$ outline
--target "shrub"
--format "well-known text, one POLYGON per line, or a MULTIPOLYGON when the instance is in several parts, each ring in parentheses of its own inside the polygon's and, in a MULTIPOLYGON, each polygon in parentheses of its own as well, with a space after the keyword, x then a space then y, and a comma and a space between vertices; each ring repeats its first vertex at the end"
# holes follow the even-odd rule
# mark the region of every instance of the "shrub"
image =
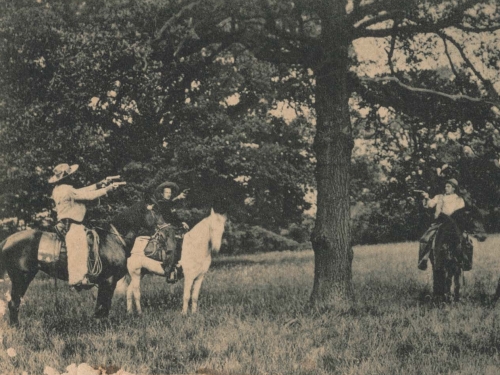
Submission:
POLYGON ((290 250, 296 250, 302 247, 298 242, 258 226, 239 225, 229 222, 227 225, 221 250, 222 253, 229 254, 251 253, 277 251, 290 250))

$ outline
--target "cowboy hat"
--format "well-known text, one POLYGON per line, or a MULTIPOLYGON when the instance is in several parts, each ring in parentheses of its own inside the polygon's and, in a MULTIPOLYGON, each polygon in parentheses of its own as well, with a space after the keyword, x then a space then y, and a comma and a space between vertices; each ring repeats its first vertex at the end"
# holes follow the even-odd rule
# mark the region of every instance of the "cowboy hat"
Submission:
POLYGON ((174 196, 178 193, 180 189, 178 185, 172 182, 166 181, 159 185, 155 190, 158 193, 162 194, 164 189, 166 188, 170 188, 172 191, 172 195, 174 196))
POLYGON ((446 183, 449 184, 453 185, 456 189, 458 186, 458 181, 455 179, 453 178, 448 180, 447 179, 446 183))
POLYGON ((74 173, 79 168, 78 164, 71 165, 64 163, 57 165, 53 170, 54 175, 50 178, 49 177, 48 183, 54 183, 59 181, 74 173))

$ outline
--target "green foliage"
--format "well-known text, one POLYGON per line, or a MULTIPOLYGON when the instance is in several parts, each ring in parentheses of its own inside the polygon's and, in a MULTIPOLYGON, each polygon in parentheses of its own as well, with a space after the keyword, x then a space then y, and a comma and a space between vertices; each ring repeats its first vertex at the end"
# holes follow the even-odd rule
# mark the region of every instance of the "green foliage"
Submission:
POLYGON ((223 245, 221 249, 221 253, 226 254, 249 254, 275 251, 296 250, 304 248, 296 240, 282 236, 258 226, 253 226, 233 224, 229 224, 224 234, 223 245))
MULTIPOLYGON (((317 72, 330 58, 321 38, 328 3, 286 0, 269 2, 215 0, 200 2, 109 0, 58 0, 42 2, 20 0, 1 3, 0 34, 0 217, 17 217, 30 223, 38 212, 50 209, 50 187, 46 182, 52 167, 61 162, 80 163, 81 185, 120 173, 129 184, 92 207, 90 216, 102 220, 121 207, 147 195, 162 180, 173 179, 191 190, 186 210, 205 210, 213 204, 230 213, 236 221, 278 232, 288 228, 290 237, 301 240, 308 236, 300 229, 303 211, 310 208, 303 195, 314 185, 312 171, 315 161, 311 145, 316 130, 311 119, 323 121, 315 96, 317 72), (283 102, 295 109, 299 116, 291 123, 271 114, 283 102)), ((388 53, 389 64, 385 69, 380 61, 362 61, 355 47, 349 52, 350 80, 343 99, 351 97, 353 136, 371 150, 354 154, 351 172, 351 203, 366 205, 363 214, 352 219, 356 243, 413 238, 426 218, 412 189, 423 189, 435 194, 448 176, 456 177, 488 216, 490 230, 497 228, 500 198, 498 168, 500 145, 498 117, 490 110, 492 101, 498 99, 498 34, 469 32, 468 28, 495 28, 499 21, 489 2, 462 3, 439 1, 397 3, 382 1, 375 5, 354 2, 352 11, 343 17, 345 37, 352 41, 375 36, 388 53), (379 78, 395 78, 399 81, 359 80, 367 74, 379 78), (388 109, 390 122, 381 117, 381 109, 388 109), (451 33, 449 25, 467 25, 451 33), (398 21, 399 28, 386 27, 398 21), (367 114, 357 113, 356 109, 367 110, 367 114)))
POLYGON ((181 10, 176 2, 94 1, 17 2, 7 5, 0 21, 1 90, 0 95, 1 128, 0 197, 1 217, 19 217, 28 222, 34 221, 36 213, 50 208, 50 187, 46 182, 52 167, 61 162, 80 163, 81 185, 97 181, 108 175, 120 174, 128 183, 126 187, 106 198, 106 204, 91 206, 90 218, 102 220, 108 218, 112 211, 149 194, 157 184, 166 179, 177 181, 184 188, 191 188, 187 209, 205 209, 214 204, 233 215, 239 221, 262 225, 276 231, 301 218, 302 211, 308 207, 303 198, 307 184, 311 186, 312 174, 309 160, 310 146, 309 125, 302 117, 289 124, 269 113, 276 105, 277 83, 270 79, 278 73, 268 64, 260 62, 250 55, 208 44, 176 52, 178 45, 190 32, 190 26, 180 19, 164 31, 163 38, 157 39, 158 26, 181 10))
MULTIPOLYGON (((414 193, 415 189, 427 191, 431 196, 443 193, 444 183, 449 178, 457 178, 461 188, 459 193, 463 195, 468 205, 480 206, 488 231, 498 231, 496 208, 499 202, 498 184, 500 180, 500 170, 498 162, 498 119, 487 113, 482 116, 468 116, 472 113, 459 111, 432 116, 434 112, 408 113, 406 107, 398 106, 402 102, 394 101, 394 107, 385 107, 383 96, 365 93, 356 99, 355 131, 359 138, 359 146, 354 152, 352 193, 354 202, 363 202, 366 208, 362 214, 354 217, 354 243, 362 243, 413 240, 423 233, 429 222, 429 213, 423 211, 420 193, 414 193)), ((431 86, 437 81, 441 86, 440 90, 454 93, 458 84, 471 95, 478 95, 477 89, 464 82, 453 82, 451 72, 445 71, 440 74, 428 71, 412 72, 412 78, 421 86, 431 86)), ((433 103, 438 108, 444 108, 443 104, 433 103)))

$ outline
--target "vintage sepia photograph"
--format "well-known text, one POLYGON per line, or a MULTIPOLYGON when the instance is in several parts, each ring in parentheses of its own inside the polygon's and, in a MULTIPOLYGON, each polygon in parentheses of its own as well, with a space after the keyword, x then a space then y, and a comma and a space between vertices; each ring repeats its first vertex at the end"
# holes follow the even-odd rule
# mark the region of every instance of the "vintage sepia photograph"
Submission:
POLYGON ((0 374, 45 375, 143 375, 186 374, 225 375, 453 375, 500 374, 500 179, 500 0, 0 0, 0 374))

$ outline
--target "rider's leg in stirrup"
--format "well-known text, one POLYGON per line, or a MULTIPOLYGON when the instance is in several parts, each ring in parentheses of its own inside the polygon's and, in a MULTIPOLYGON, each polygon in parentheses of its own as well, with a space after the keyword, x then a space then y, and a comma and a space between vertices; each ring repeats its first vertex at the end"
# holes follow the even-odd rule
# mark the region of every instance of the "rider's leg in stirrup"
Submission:
POLYGON ((93 284, 89 281, 87 276, 88 270, 87 266, 88 258, 88 249, 87 238, 85 228, 82 224, 73 222, 70 226, 67 234, 66 235, 66 241, 68 264, 68 281, 70 286, 80 287, 83 286, 92 286, 93 284))
POLYGON ((175 238, 176 232, 173 230, 169 232, 169 237, 167 241, 167 250, 173 251, 173 260, 170 268, 166 273, 166 281, 169 283, 175 283, 183 277, 182 268, 179 263, 181 257, 182 243, 175 238))

